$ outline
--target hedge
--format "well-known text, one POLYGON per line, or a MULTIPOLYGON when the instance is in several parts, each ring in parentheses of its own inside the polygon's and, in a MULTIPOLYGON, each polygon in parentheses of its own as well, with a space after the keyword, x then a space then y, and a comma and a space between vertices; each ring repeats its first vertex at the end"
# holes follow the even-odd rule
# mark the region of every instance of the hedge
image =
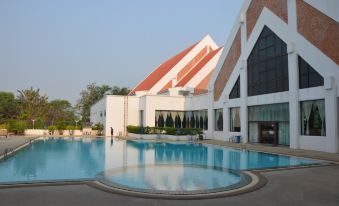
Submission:
POLYGON ((8 131, 16 134, 24 134, 25 129, 27 129, 27 123, 25 121, 21 121, 11 120, 8 123, 8 131))
POLYGON ((177 135, 189 135, 202 134, 203 132, 203 130, 199 128, 181 128, 163 127, 145 127, 129 125, 127 126, 127 130, 129 133, 142 134, 158 134, 177 135))

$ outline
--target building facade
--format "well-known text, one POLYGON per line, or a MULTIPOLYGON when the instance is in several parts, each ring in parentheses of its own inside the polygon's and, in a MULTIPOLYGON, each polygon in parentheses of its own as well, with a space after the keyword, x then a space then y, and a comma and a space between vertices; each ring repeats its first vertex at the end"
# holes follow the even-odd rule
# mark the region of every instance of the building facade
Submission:
POLYGON ((283 145, 299 149, 306 149, 338 153, 339 142, 338 138, 339 116, 338 86, 339 78, 339 23, 339 2, 335 0, 281 0, 277 1, 263 0, 245 0, 230 34, 223 48, 218 48, 210 37, 205 38, 158 67, 126 97, 107 96, 91 108, 91 122, 101 121, 107 126, 111 125, 124 135, 126 125, 186 127, 202 127, 208 138, 227 141, 235 135, 241 135, 242 141, 256 144, 283 145), (106 117, 101 116, 97 114, 106 110, 106 117))

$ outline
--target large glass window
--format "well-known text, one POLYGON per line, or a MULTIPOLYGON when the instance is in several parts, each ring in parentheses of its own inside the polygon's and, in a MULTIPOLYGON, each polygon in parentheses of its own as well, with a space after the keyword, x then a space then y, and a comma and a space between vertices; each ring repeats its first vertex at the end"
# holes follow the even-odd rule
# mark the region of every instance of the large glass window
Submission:
POLYGON ((260 105, 256 106, 252 106, 248 107, 248 110, 249 142, 256 143, 265 143, 265 136, 269 133, 274 132, 277 139, 276 144, 283 145, 289 145, 290 140, 289 131, 289 103, 282 103, 280 104, 260 105), (273 126, 271 130, 268 127, 268 125, 273 126))
POLYGON ((324 84, 324 79, 318 72, 314 70, 314 68, 309 65, 306 61, 299 56, 298 55, 299 73, 299 87, 300 89, 314 87, 319 86, 323 86, 324 84))
POLYGON ((240 98, 240 76, 239 76, 229 95, 229 99, 240 98))
POLYGON ((155 113, 155 126, 158 127, 164 127, 185 128, 200 128, 204 130, 208 130, 208 114, 207 110, 187 111, 171 111, 157 110, 155 113))
POLYGON ((301 135, 320 136, 326 136, 326 132, 325 111, 325 101, 323 100, 313 100, 311 101, 304 101, 300 103, 301 111, 301 135))
POLYGON ((234 108, 230 108, 230 131, 233 132, 239 132, 241 131, 240 116, 240 107, 236 107, 234 108))
POLYGON ((223 109, 215 109, 214 112, 214 127, 215 131, 223 131, 223 109))
POLYGON ((248 76, 248 96, 252 96, 257 95, 277 92, 288 91, 288 68, 287 45, 280 38, 267 27, 265 26, 256 43, 252 51, 247 60, 248 76))

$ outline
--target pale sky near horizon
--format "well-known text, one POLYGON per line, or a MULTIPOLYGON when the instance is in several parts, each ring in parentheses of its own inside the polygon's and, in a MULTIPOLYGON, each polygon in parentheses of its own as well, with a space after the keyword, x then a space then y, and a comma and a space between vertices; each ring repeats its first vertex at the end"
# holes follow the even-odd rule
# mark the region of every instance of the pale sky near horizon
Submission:
POLYGON ((79 97, 79 93, 89 83, 94 82, 100 85, 105 84, 109 85, 126 86, 132 88, 156 67, 167 59, 201 39, 209 33, 219 46, 223 46, 232 27, 242 4, 243 0, 145 0, 141 1, 123 0, 0 0, 0 91, 9 91, 14 92, 31 87, 40 88, 41 92, 48 95, 50 100, 55 99, 66 99, 74 104, 79 97))

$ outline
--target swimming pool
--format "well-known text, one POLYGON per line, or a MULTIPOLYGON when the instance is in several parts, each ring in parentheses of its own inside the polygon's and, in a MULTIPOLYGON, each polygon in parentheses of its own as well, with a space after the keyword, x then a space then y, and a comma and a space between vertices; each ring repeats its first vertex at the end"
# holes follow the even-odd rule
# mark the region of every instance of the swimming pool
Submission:
POLYGON ((24 182, 78 180, 100 180, 104 183, 116 185, 128 188, 134 187, 142 191, 187 191, 194 190, 198 191, 209 190, 243 184, 245 179, 242 171, 246 170, 297 166, 302 165, 319 164, 323 161, 281 155, 236 149, 203 144, 180 142, 167 142, 122 140, 106 138, 47 138, 40 139, 6 159, 0 161, 0 184, 8 184, 24 182))

